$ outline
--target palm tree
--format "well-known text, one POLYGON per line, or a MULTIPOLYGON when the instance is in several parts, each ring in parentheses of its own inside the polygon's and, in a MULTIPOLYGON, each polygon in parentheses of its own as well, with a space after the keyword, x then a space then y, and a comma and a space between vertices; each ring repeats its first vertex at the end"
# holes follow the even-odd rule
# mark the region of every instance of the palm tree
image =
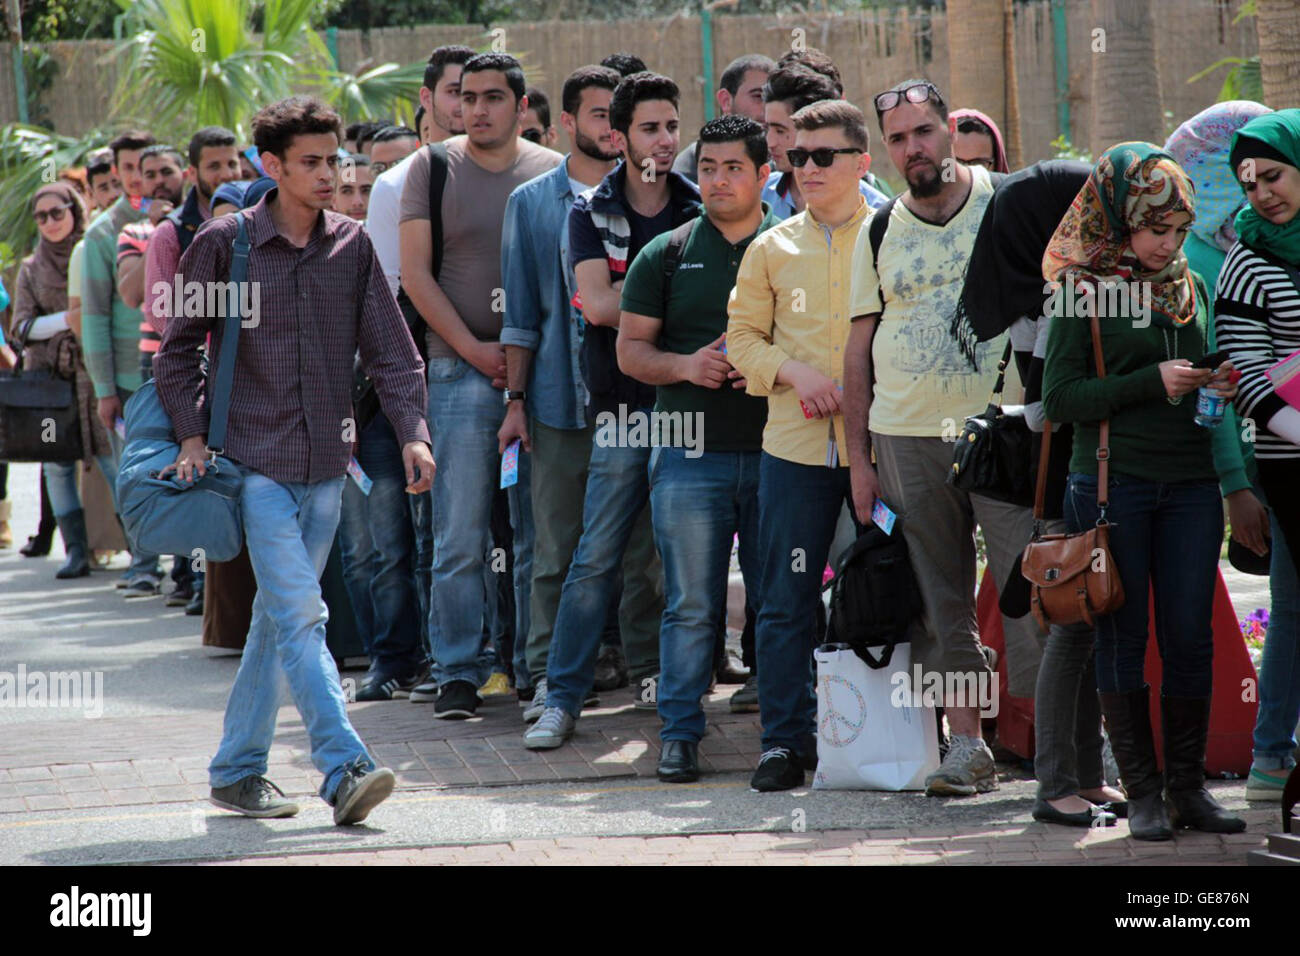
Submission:
POLYGON ((947 13, 950 71, 949 96, 953 106, 978 108, 991 116, 998 124, 1004 135, 1010 164, 1015 168, 1020 162, 1019 107, 1014 58, 1014 17, 1011 0, 948 0, 947 13))
POLYGON ((1135 3, 1130 0, 1091 0, 1092 21, 1101 32, 1092 35, 1092 153, 1098 156, 1115 143, 1136 140, 1163 142, 1165 134, 1160 82, 1156 61, 1154 13, 1149 3, 1135 3))
POLYGON ((1275 109, 1300 107, 1300 6, 1293 0, 1256 0, 1257 23, 1264 102, 1275 109))

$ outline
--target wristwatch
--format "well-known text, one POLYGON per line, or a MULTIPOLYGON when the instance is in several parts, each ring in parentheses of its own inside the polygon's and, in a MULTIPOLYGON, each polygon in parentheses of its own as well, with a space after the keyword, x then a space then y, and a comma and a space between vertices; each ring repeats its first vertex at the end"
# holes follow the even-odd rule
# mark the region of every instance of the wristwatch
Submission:
POLYGON ((518 400, 521 401, 525 400, 526 396, 526 392, 521 390, 519 391, 508 390, 504 391, 503 404, 508 406, 510 402, 518 400))

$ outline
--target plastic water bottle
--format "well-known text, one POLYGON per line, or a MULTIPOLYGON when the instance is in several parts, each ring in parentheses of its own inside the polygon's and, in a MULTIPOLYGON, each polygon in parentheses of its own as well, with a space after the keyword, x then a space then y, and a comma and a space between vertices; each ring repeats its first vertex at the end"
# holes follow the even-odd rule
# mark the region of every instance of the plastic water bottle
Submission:
POLYGON ((1215 391, 1206 387, 1201 387, 1198 391, 1196 413, 1194 420, 1196 424, 1209 428, 1216 428, 1222 423, 1227 401, 1215 391))

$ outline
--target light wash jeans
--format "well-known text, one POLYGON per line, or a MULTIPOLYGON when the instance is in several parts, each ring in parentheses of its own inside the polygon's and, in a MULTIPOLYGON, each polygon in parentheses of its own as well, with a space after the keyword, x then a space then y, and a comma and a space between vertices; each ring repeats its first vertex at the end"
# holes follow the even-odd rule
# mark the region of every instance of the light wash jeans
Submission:
MULTIPOLYGON (((491 514, 493 494, 500 478, 497 433, 504 416, 501 391, 462 358, 434 356, 428 360, 429 422, 438 474, 434 482, 432 507, 433 557, 429 631, 433 642, 434 676, 441 685, 454 680, 471 681, 477 689, 490 677, 496 655, 492 647, 485 647, 484 631, 492 626, 488 603, 497 599, 486 573, 492 566, 491 514)), ((531 513, 518 507, 528 497, 528 455, 520 453, 519 484, 511 495, 511 523, 514 534, 514 580, 516 607, 515 669, 526 669, 523 652, 526 642, 531 581, 532 547, 531 513)))
MULTIPOLYGON (((77 488, 76 471, 81 462, 43 462, 41 468, 43 477, 53 513, 58 517, 82 509, 83 505, 77 488)), ((116 504, 116 489, 117 467, 113 457, 106 455, 97 455, 94 459, 109 486, 116 504)))
POLYGON ((308 733, 313 764, 324 778, 319 795, 331 802, 346 768, 356 766, 370 771, 375 766, 348 718, 338 670, 326 645, 327 610, 318 582, 327 560, 339 520, 343 476, 312 484, 279 482, 249 470, 243 481, 241 508, 249 556, 258 585, 247 641, 225 712, 222 742, 208 769, 212 788, 226 787, 252 774, 265 775, 279 707, 286 683, 308 733))
POLYGON ((707 723, 699 700, 708 690, 713 671, 714 649, 719 628, 725 625, 727 585, 733 536, 739 534, 741 567, 744 575, 747 601, 760 608, 761 549, 758 544, 758 499, 760 452, 706 452, 692 460, 682 448, 665 447, 652 449, 649 467, 650 495, 656 541, 664 568, 665 606, 660 633, 661 678, 657 690, 662 740, 701 741, 707 723))

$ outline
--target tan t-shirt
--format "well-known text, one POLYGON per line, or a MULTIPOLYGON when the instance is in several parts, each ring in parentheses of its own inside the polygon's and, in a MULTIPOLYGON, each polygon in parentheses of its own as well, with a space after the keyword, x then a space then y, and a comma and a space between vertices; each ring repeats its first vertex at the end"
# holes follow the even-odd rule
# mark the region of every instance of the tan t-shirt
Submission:
MULTIPOLYGON (((441 204, 443 247, 438 283, 468 328, 481 341, 496 341, 501 333, 504 307, 501 274, 501 239, 506 201, 515 187, 553 169, 564 160, 561 154, 521 139, 515 162, 507 169, 497 173, 483 169, 468 156, 466 137, 460 136, 447 141, 448 173, 441 204)), ((429 218, 429 159, 427 147, 412 157, 401 199, 400 222, 429 218)), ((427 333, 430 356, 455 357, 455 351, 430 329, 427 333)))
POLYGON ((873 267, 868 225, 863 225, 854 251, 850 314, 857 317, 882 312, 871 349, 875 382, 869 425, 870 431, 890 436, 955 437, 965 418, 984 410, 996 377, 996 367, 1005 343, 1005 336, 977 345, 978 372, 966 359, 949 329, 978 229, 993 189, 986 169, 975 166, 971 191, 963 207, 944 225, 931 224, 915 216, 902 201, 894 203, 888 228, 879 250, 879 272, 873 267))

